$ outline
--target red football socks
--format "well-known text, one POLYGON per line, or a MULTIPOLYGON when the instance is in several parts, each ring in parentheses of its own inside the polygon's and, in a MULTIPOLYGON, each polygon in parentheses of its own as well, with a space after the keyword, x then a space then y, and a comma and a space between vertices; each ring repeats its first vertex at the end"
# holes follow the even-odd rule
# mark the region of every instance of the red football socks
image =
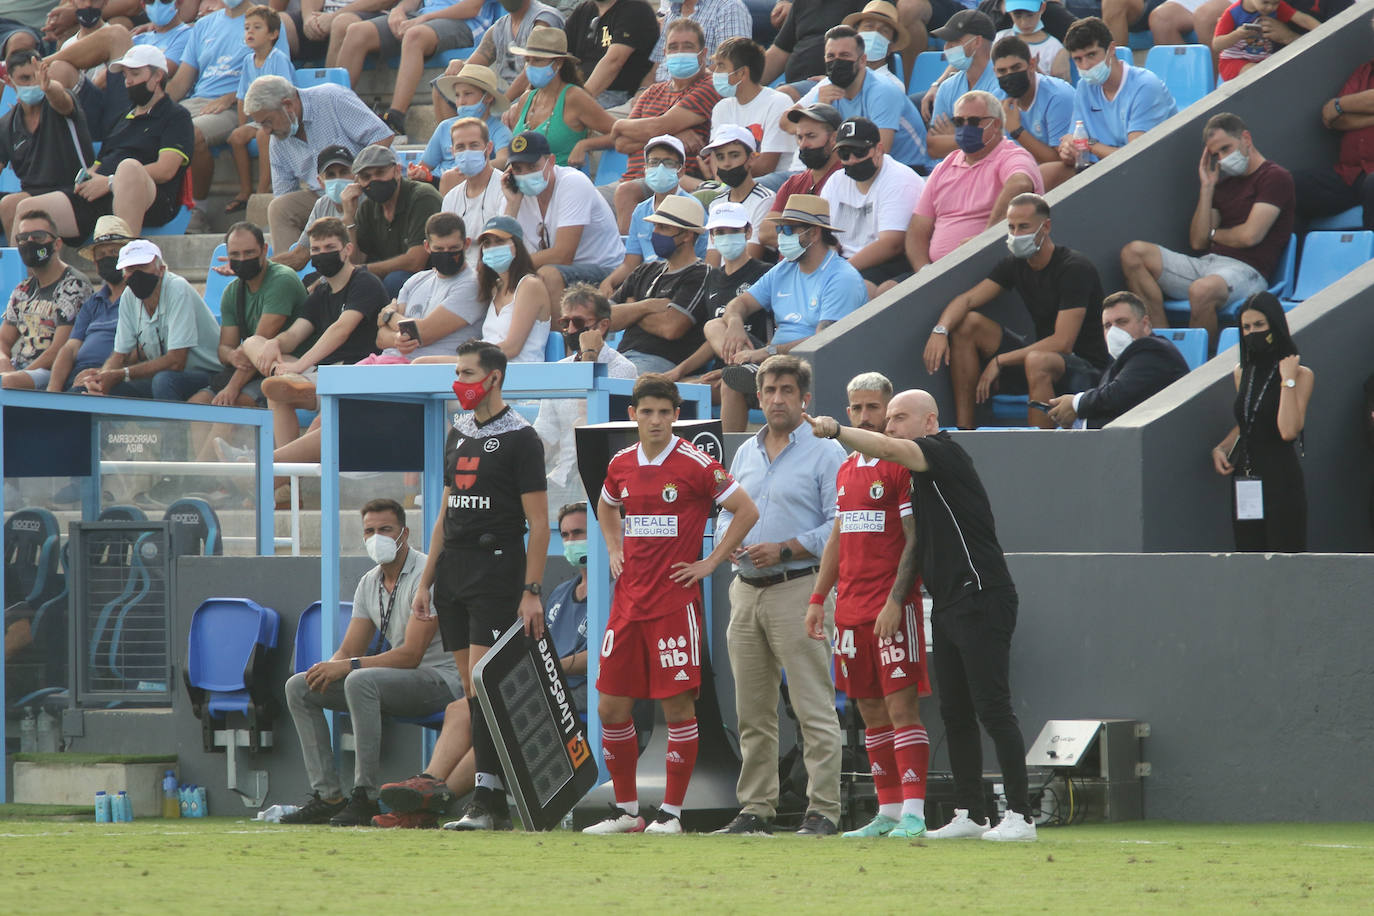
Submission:
POLYGON ((891 726, 876 729, 872 728, 866 729, 865 736, 866 746, 878 801, 880 805, 900 804, 902 799, 894 752, 894 732, 891 726))
POLYGON ((666 778, 663 808, 673 814, 679 814, 697 757, 699 743, 697 718, 692 718, 669 724, 666 754, 666 778))
POLYGON ((638 752, 637 732, 633 721, 620 724, 603 724, 602 731, 603 755, 612 780, 617 805, 634 804, 637 811, 637 789, 636 776, 638 752))
POLYGON ((926 795, 926 786, 930 751, 928 735, 926 730, 921 724, 894 729, 893 751, 899 773, 901 799, 924 799, 926 795))

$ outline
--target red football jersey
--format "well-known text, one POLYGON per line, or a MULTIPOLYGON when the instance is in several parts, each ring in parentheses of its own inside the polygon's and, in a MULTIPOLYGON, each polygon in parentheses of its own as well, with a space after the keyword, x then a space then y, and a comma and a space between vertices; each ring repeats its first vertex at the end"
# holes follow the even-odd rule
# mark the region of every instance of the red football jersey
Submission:
POLYGON ((651 619, 680 610, 690 601, 700 602, 700 587, 683 588, 668 577, 675 563, 700 560, 704 530, 714 502, 723 502, 739 485, 720 463, 677 436, 653 461, 647 460, 639 444, 622 450, 610 460, 601 496, 608 504, 624 508, 623 572, 616 583, 613 607, 636 619, 651 619))
MULTIPOLYGON (((837 518, 840 524, 839 563, 835 620, 837 624, 846 626, 874 621, 882 609, 895 579, 898 563, 906 542, 901 519, 912 515, 911 472, 897 464, 855 453, 846 460, 837 473, 837 518)), ((920 581, 918 577, 908 598, 919 606, 920 581)))

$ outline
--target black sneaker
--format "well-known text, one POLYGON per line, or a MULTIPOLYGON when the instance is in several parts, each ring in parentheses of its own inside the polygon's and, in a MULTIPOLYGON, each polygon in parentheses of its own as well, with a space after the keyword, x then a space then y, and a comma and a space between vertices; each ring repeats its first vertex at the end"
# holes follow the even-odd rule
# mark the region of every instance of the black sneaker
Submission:
POLYGON ((732 821, 729 825, 713 832, 717 835, 755 836, 771 836, 772 832, 769 823, 755 815, 741 811, 732 821))
POLYGON ((318 792, 313 792, 303 805, 299 807, 297 811, 283 815, 279 822, 283 824, 321 824, 329 822, 332 817, 346 808, 348 804, 347 800, 341 797, 337 800, 331 801, 322 799, 318 792))
POLYGON ((331 818, 329 822, 334 827, 356 827, 361 826, 368 827, 372 826, 372 818, 382 812, 376 800, 369 799, 364 788, 356 787, 353 791, 350 799, 345 807, 331 818))
POLYGON ((725 367, 722 372, 721 381, 730 388, 742 394, 748 395, 757 394, 757 375, 759 367, 755 364, 745 364, 725 367))
POLYGON ((384 112, 380 112, 379 116, 386 126, 392 130, 394 134, 399 136, 406 134, 405 118, 405 114, 393 108, 388 108, 384 112))
POLYGON ((795 833, 799 836, 829 836, 837 833, 837 827, 834 822, 814 810, 807 812, 801 827, 795 833))

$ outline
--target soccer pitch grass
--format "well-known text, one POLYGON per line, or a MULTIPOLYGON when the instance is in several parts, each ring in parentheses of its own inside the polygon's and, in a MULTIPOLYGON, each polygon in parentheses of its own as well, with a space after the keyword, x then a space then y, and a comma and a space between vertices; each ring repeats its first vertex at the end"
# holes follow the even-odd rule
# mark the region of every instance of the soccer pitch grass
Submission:
POLYGON ((11 913, 360 913, 605 911, 882 913, 916 909, 1004 912, 1202 911, 1350 912, 1369 909, 1374 895, 1374 824, 1191 825, 1160 822, 1044 829, 1037 844, 834 839, 616 836, 592 837, 566 832, 492 835, 263 825, 240 818, 189 821, 140 820, 126 826, 31 820, 0 821, 0 900, 11 913))

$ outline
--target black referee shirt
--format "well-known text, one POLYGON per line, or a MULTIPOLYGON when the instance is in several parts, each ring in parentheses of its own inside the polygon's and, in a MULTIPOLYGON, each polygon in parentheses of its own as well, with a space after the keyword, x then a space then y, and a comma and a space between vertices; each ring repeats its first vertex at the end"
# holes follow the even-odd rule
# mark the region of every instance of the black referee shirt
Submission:
POLYGON ((924 472, 912 472, 921 577, 933 600, 933 608, 939 610, 977 591, 1013 585, 995 530, 995 523, 986 492, 967 452, 945 432, 916 440, 930 468, 924 472))
POLYGON ((472 412, 460 414, 449 432, 445 446, 445 478, 450 491, 444 518, 444 547, 479 548, 481 535, 490 534, 496 539, 491 545, 509 547, 520 543, 527 530, 525 514, 521 500, 522 494, 547 490, 542 442, 525 418, 508 406, 487 422, 479 423, 472 412))

